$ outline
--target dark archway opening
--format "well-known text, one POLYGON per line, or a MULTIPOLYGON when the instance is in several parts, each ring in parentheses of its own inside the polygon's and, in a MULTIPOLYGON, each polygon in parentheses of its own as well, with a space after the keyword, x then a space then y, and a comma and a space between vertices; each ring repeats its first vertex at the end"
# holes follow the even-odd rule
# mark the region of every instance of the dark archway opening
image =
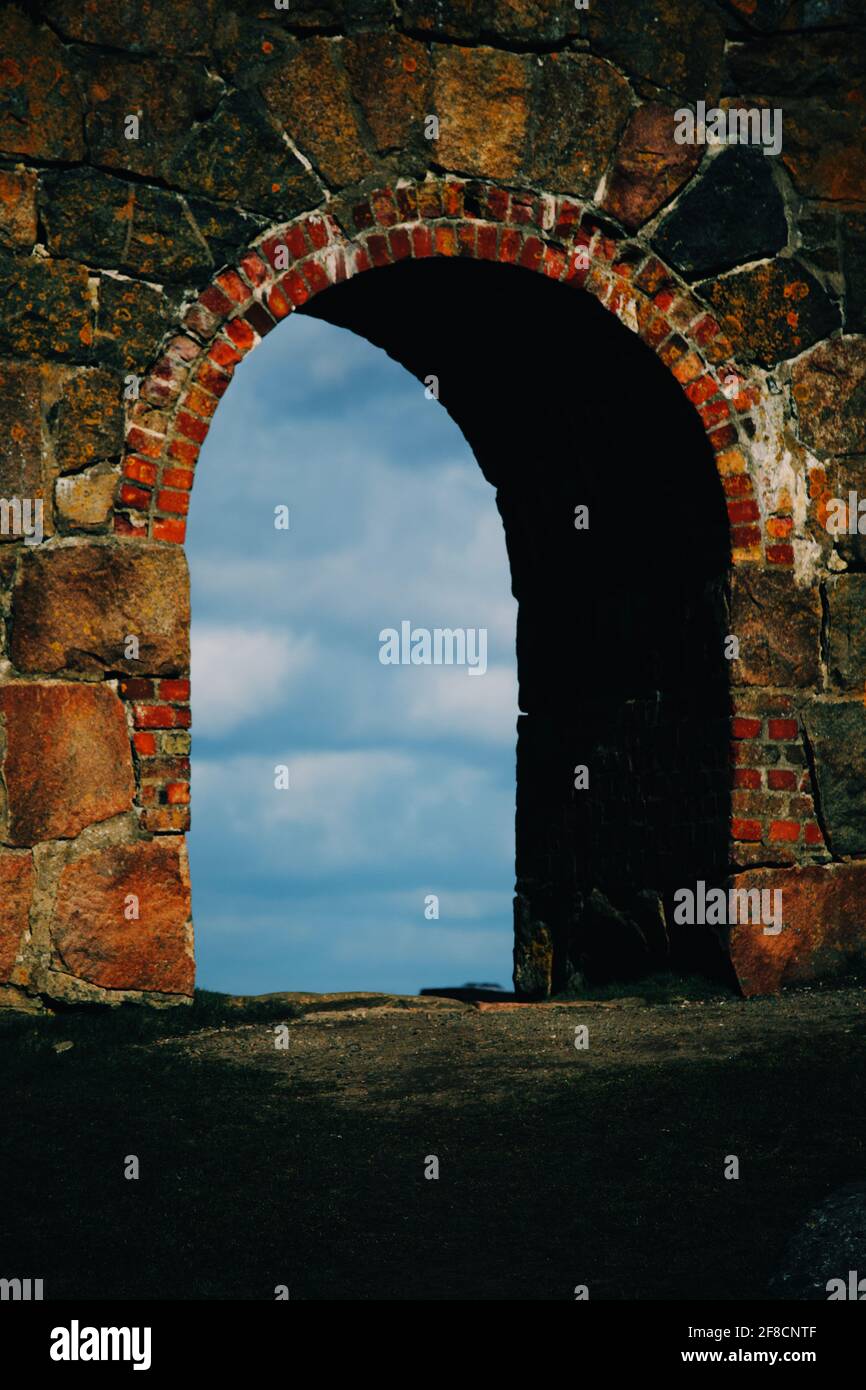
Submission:
POLYGON ((725 973, 726 961, 712 932, 669 926, 675 888, 723 879, 727 869, 730 812, 725 587, 730 558, 725 498, 701 421, 660 359, 591 296, 521 270, 482 262, 432 260, 404 263, 327 290, 302 311, 350 329, 381 347, 421 380, 437 377, 440 401, 458 424, 495 492, 505 531, 518 614, 517 653, 520 696, 517 754, 515 936, 515 987, 528 998, 633 975, 665 965, 725 973), (589 528, 577 529, 575 508, 588 507, 589 528))

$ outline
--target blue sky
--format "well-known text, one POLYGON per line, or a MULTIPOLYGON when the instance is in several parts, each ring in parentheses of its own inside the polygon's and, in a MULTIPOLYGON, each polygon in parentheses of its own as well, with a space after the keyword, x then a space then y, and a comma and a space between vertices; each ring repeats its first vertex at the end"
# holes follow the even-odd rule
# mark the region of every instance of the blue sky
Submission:
POLYGON ((501 524, 493 496, 457 426, 415 379, 373 345, 340 328, 295 314, 243 362, 217 413, 197 468, 187 545, 192 581, 192 830, 189 837, 199 987, 237 992, 373 989, 414 993, 423 986, 511 980, 515 723, 517 703, 514 639, 516 615, 501 524), (471 678, 466 667, 386 666, 379 662, 379 632, 408 618, 416 626, 488 629, 487 674, 471 678), (440 896, 440 920, 424 920, 427 894, 440 896), (290 507, 289 531, 274 528, 274 508, 290 507), (275 765, 289 767, 289 790, 274 788, 275 765))

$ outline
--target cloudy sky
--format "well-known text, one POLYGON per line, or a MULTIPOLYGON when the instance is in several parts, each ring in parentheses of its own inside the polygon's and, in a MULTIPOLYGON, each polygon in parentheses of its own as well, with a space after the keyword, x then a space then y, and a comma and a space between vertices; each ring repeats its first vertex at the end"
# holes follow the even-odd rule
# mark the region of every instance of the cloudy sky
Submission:
POLYGON ((417 381, 378 349, 343 329, 297 315, 266 339, 240 368, 216 416, 198 468, 188 532, 193 601, 193 827, 190 838, 199 987, 240 992, 373 989, 414 993, 423 987, 491 980, 510 989, 516 691, 514 644, 516 606, 511 595, 504 539, 493 496, 457 427, 417 381), (465 667, 389 666, 379 663, 379 632, 407 620, 415 627, 487 628, 488 672, 473 678, 465 667), (425 897, 439 895, 439 920, 425 920, 425 897), (289 507, 289 530, 274 527, 275 507, 289 507), (288 790, 275 788, 275 766, 289 767, 288 790))

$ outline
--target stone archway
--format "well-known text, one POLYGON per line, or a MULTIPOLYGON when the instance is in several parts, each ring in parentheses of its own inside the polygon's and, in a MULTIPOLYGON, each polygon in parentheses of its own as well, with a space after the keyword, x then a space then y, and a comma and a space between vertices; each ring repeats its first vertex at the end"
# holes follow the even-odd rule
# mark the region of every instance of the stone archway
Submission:
MULTIPOLYGON (((171 1002, 189 996, 194 976, 184 833, 189 823, 188 589, 182 546, 196 458, 217 405, 243 355, 295 309, 351 277, 406 261, 461 257, 518 267, 594 297, 659 355, 702 420, 726 498, 731 531, 729 626, 742 645, 732 676, 729 877, 742 886, 783 886, 786 929, 777 937, 735 930, 730 953, 746 993, 835 972, 862 956, 866 826, 861 784, 864 732, 859 540, 834 544, 826 529, 829 501, 852 481, 864 445, 855 410, 864 370, 854 287, 845 324, 811 271, 783 251, 784 228, 746 229, 737 213, 752 195, 735 159, 681 159, 665 133, 671 112, 644 88, 711 97, 718 88, 724 25, 714 18, 706 32, 673 3, 663 17, 672 53, 644 52, 628 24, 619 35, 601 15, 545 27, 536 80, 524 6, 464 34, 465 20, 445 6, 431 40, 423 14, 394 36, 378 9, 347 44, 300 15, 284 48, 235 15, 234 38, 286 63, 301 86, 260 78, 266 113, 246 88, 209 8, 177 36, 149 11, 141 20, 144 52, 211 53, 238 87, 184 93, 184 112, 156 110, 155 133, 129 165, 139 186, 119 179, 129 161, 109 137, 126 98, 96 72, 102 46, 123 44, 113 8, 80 17, 65 6, 40 29, 13 8, 4 21, 18 50, 33 53, 31 116, 0 128, 6 149, 36 166, 4 171, 13 255, 6 277, 5 384, 12 420, 4 494, 54 499, 39 545, 14 533, 0 555, 8 628, 0 703, 3 729, 0 974, 8 1003, 44 997, 171 1002), (180 264, 224 263, 202 234, 160 256, 159 243, 172 235, 177 185, 220 246, 226 221, 212 210, 242 203, 247 178, 269 223, 205 288, 189 293, 180 264), (722 247, 684 246, 697 205, 659 229, 652 216, 684 186, 708 216, 727 197, 722 247), (424 97, 405 88, 430 76, 444 131, 435 172, 420 172, 424 97), (118 374, 131 373, 139 398, 127 400, 122 476, 115 478, 118 374), (92 163, 83 192, 62 162, 80 160, 82 114, 92 163), (583 153, 562 134, 577 82, 583 153), (87 436, 87 479, 65 468, 79 429, 87 436), (265 188, 253 157, 263 142, 283 172, 265 188), (660 199, 645 183, 644 155, 659 146, 660 199), (162 273, 185 291, 158 295, 148 278, 162 273), (496 34, 501 48, 454 46, 496 34), (275 206, 309 209, 275 223, 275 206), (545 143, 539 111, 557 114, 545 143), (92 205, 107 215, 83 232, 92 205), (202 184, 196 161, 217 162, 202 184), (48 255, 33 250, 43 223, 48 255), (472 107, 482 81, 484 111, 472 107), (239 170, 219 162, 231 150, 239 170)), ((856 168, 846 166, 845 188, 828 191, 807 150, 795 150, 785 167, 807 197, 861 198, 856 168)), ((535 961, 531 992, 551 987, 550 945, 530 917, 526 951, 535 961)), ((740 19, 729 21, 752 56, 768 48, 740 19)), ((126 79, 141 76, 144 103, 156 76, 133 56, 126 79)), ((754 80, 747 61, 737 81, 754 80)))

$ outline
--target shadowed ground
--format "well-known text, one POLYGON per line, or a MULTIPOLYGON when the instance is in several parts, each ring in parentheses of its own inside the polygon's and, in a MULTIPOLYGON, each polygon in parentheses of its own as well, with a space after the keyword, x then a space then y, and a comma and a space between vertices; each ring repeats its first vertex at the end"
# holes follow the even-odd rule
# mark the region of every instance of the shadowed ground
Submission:
POLYGON ((591 1299, 763 1298, 794 1228, 811 1205, 866 1171, 862 1118, 866 1089, 866 990, 812 991, 746 1002, 722 994, 685 1000, 666 986, 652 1003, 636 998, 516 1007, 417 998, 274 996, 256 1003, 199 995, 193 1009, 6 1021, 1 1076, 7 1117, 0 1142, 3 1274, 44 1278, 46 1298, 273 1299, 275 1285, 288 1284, 293 1300, 571 1300, 575 1285, 588 1283, 591 1299), (124 1159, 134 1153, 141 1162, 138 1182, 123 1178, 124 1159), (723 1178, 726 1155, 740 1159, 739 1181, 723 1178), (589 1050, 574 1049, 575 1026, 589 1028, 589 1050), (439 1181, 423 1177, 428 1154, 439 1158, 439 1181), (288 1024, 288 1047, 276 1049, 274 1024, 288 1024))

